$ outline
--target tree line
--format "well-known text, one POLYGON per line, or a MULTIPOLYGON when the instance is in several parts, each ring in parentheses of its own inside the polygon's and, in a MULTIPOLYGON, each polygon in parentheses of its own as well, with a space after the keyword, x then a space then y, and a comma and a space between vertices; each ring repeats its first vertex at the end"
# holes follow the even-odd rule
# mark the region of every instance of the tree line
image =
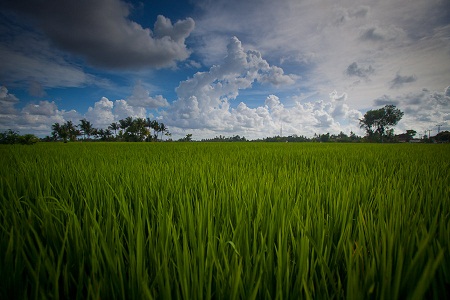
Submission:
POLYGON ((201 142, 242 142, 246 141, 261 142, 359 142, 363 141, 363 137, 357 136, 354 132, 350 132, 350 135, 348 135, 341 131, 338 135, 328 133, 324 134, 315 134, 311 138, 301 135, 300 136, 295 134, 287 136, 278 136, 266 137, 261 139, 249 140, 242 136, 237 135, 228 137, 220 135, 213 138, 207 139, 202 139, 201 142))
MULTIPOLYGON (((165 135, 171 141, 171 134, 165 124, 149 118, 137 118, 127 117, 111 124, 105 129, 96 129, 91 122, 85 119, 81 119, 79 124, 75 124, 71 121, 53 124, 51 134, 40 141, 61 141, 66 142, 80 140, 91 141, 95 140, 106 141, 148 142, 157 141, 162 141, 165 135)), ((358 136, 352 131, 349 136, 342 131, 338 134, 316 134, 311 138, 296 135, 284 136, 276 136, 253 140, 267 142, 382 142, 419 141, 413 137, 418 133, 412 129, 395 136, 393 127, 402 119, 404 113, 393 105, 386 105, 381 108, 367 111, 359 121, 360 128, 364 129, 366 133, 365 137, 358 136)), ((35 135, 29 134, 21 135, 11 129, 0 134, 0 144, 33 144, 40 140, 35 135)), ((245 138, 238 135, 227 137, 221 135, 211 139, 202 139, 201 142, 238 142, 249 141, 245 138)), ((434 136, 424 136, 421 142, 450 142, 450 132, 444 131, 434 136)), ((185 142, 192 141, 192 134, 188 134, 177 141, 185 142)))
POLYGON ((6 131, 1 133, 0 134, 0 144, 18 144, 31 145, 37 143, 39 140, 39 138, 32 134, 30 134, 20 135, 19 132, 10 129, 6 131))
POLYGON ((62 124, 58 123, 53 123, 51 135, 46 137, 46 141, 62 141, 66 142, 70 141, 74 141, 82 137, 83 140, 119 141, 136 142, 140 142, 144 141, 148 142, 153 141, 163 140, 163 136, 172 136, 165 124, 149 118, 136 118, 128 117, 112 123, 105 129, 96 129, 91 122, 85 119, 80 120, 80 124, 76 125, 71 121, 68 121, 62 124))

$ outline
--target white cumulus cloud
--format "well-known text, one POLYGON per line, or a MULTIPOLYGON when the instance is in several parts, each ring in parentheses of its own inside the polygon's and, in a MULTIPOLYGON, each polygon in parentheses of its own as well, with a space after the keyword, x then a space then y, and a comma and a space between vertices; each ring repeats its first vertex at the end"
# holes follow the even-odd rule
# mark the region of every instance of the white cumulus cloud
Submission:
POLYGON ((238 96, 240 90, 251 88, 254 82, 269 83, 275 86, 286 84, 292 84, 295 80, 294 76, 285 74, 281 68, 269 65, 267 61, 263 59, 260 52, 252 50, 246 52, 238 38, 233 37, 227 47, 227 54, 222 64, 212 66, 208 72, 198 72, 191 78, 180 83, 176 90, 178 97, 167 110, 164 117, 168 124, 183 127, 196 128, 205 127, 209 129, 235 128, 236 124, 228 124, 236 119, 231 113, 240 113, 244 111, 243 105, 230 111, 230 102, 238 96))
POLYGON ((142 82, 138 81, 134 87, 132 95, 127 99, 128 104, 135 106, 142 107, 150 109, 169 106, 168 101, 161 95, 156 95, 155 97, 151 97, 149 92, 142 86, 142 82))
POLYGON ((249 101, 233 102, 239 95, 241 90, 251 89, 254 83, 269 84, 273 87, 292 84, 296 80, 295 76, 285 74, 282 68, 270 65, 262 56, 260 52, 254 50, 246 51, 238 39, 233 36, 227 47, 227 54, 221 64, 216 64, 206 72, 198 72, 191 78, 181 82, 176 91, 179 98, 172 103, 168 109, 162 112, 164 122, 177 132, 193 130, 203 137, 221 134, 236 134, 243 135, 249 138, 262 137, 278 134, 283 126, 285 134, 307 135, 311 136, 316 132, 328 131, 338 133, 342 130, 348 132, 358 130, 358 119, 363 115, 358 110, 352 109, 347 104, 347 93, 332 92, 326 100, 303 102, 299 100, 287 107, 277 95, 271 94, 262 99, 264 104, 252 108, 249 101))

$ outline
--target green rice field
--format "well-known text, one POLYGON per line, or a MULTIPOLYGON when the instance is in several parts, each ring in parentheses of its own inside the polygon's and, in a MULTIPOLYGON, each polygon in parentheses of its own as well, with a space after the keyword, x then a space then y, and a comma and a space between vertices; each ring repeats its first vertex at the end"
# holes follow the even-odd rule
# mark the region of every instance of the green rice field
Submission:
POLYGON ((319 299, 449 299, 450 281, 450 144, 442 144, 227 143, 39 143, 33 146, 0 145, 0 299, 319 299))

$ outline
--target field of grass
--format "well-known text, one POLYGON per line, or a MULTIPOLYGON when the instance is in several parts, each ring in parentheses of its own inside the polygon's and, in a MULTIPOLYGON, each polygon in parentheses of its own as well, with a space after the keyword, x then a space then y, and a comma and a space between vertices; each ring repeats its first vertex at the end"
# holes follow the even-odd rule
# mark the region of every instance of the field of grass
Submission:
POLYGON ((0 145, 0 295, 5 299, 42 299, 46 298, 105 299, 119 298, 136 299, 344 299, 441 299, 449 296, 450 280, 450 145, 397 144, 235 143, 42 143, 32 146, 0 145))

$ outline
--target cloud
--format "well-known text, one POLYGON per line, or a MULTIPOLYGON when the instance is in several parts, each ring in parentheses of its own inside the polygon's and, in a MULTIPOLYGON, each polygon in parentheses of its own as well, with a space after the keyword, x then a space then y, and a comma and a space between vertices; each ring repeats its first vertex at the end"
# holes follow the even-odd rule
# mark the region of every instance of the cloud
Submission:
POLYGON ((239 94, 239 90, 247 89, 251 87, 254 82, 269 83, 275 86, 279 86, 293 83, 296 77, 284 74, 284 72, 281 68, 274 66, 270 66, 268 62, 262 58, 261 53, 253 50, 245 51, 239 39, 235 37, 231 38, 227 47, 227 55, 221 65, 215 65, 207 72, 198 72, 191 78, 180 83, 176 90, 178 99, 172 103, 165 115, 168 123, 182 127, 197 128, 204 126, 208 128, 223 128, 220 122, 217 122, 211 118, 212 116, 224 118, 230 121, 230 113, 229 109, 230 101, 235 99, 239 94))
POLYGON ((446 95, 448 88, 447 88, 442 91, 431 91, 427 89, 422 89, 421 91, 417 92, 406 93, 395 97, 383 96, 386 101, 375 101, 375 103, 380 105, 389 104, 394 104, 405 113, 402 119, 396 128, 396 132, 404 132, 408 129, 413 129, 419 132, 429 129, 435 128, 435 124, 444 124, 442 130, 450 130, 448 119, 449 114, 450 116, 450 96, 446 95))
POLYGON ((333 92, 329 94, 331 100, 334 101, 343 101, 347 100, 348 96, 347 93, 344 93, 340 95, 338 95, 337 91, 333 91, 333 92))
POLYGON ((13 106, 19 102, 18 97, 17 99, 15 95, 9 93, 7 88, 1 85, 0 90, 0 115, 2 116, 10 114, 15 114, 17 110, 13 106))
POLYGON ((103 0, 91 1, 87 0, 62 2, 57 0, 40 1, 32 0, 25 3, 16 1, 8 1, 9 7, 32 18, 52 41, 61 48, 75 54, 83 56, 91 64, 107 68, 123 69, 136 69, 146 67, 160 67, 173 66, 177 61, 181 61, 189 57, 190 53, 185 44, 185 40, 194 28, 195 22, 190 18, 173 23, 163 16, 158 16, 154 26, 154 32, 132 21, 128 18, 132 7, 128 4, 119 0, 103 0))
POLYGON ((181 82, 176 91, 179 98, 172 103, 168 109, 162 112, 163 121, 175 132, 193 131, 203 135, 232 134, 244 135, 250 138, 261 137, 279 134, 281 125, 285 134, 312 135, 319 129, 334 132, 356 130, 358 118, 362 117, 360 112, 347 106, 347 93, 339 94, 335 91, 329 94, 329 99, 325 101, 316 101, 302 102, 294 100, 294 105, 289 107, 285 106, 277 95, 271 94, 265 97, 263 105, 252 107, 243 101, 236 104, 232 103, 239 95, 241 90, 251 89, 255 82, 263 83, 269 83, 275 86, 291 84, 294 80, 293 76, 284 74, 283 68, 270 65, 262 56, 260 52, 253 50, 246 51, 238 39, 233 36, 227 47, 227 55, 221 63, 213 66, 206 72, 198 72, 191 78, 181 82))
POLYGON ((404 70, 406 75, 415 74, 421 83, 404 84, 401 89, 389 91, 395 96, 405 92, 412 92, 425 87, 433 90, 441 88, 450 71, 449 64, 441 63, 450 59, 447 37, 450 29, 448 25, 449 15, 448 5, 441 1, 431 1, 422 0, 374 1, 364 0, 355 5, 355 1, 299 1, 283 0, 277 1, 255 0, 219 0, 213 1, 195 1, 203 13, 196 17, 196 29, 191 36, 196 43, 193 47, 204 65, 220 63, 221 59, 226 55, 225 46, 229 38, 230 33, 239 37, 243 44, 259 50, 267 61, 283 68, 286 73, 294 73, 302 77, 301 84, 297 86, 300 92, 315 94, 317 99, 325 99, 330 91, 336 89, 347 92, 349 96, 348 101, 355 107, 362 109, 371 101, 386 93, 386 83, 393 79, 396 70, 404 70), (347 70, 354 61, 359 68, 347 70))
POLYGON ((391 89, 394 88, 398 88, 402 86, 406 83, 411 83, 416 81, 417 80, 417 76, 416 75, 402 76, 401 75, 397 73, 396 77, 391 81, 391 89))
POLYGON ((4 131, 8 129, 18 130, 21 133, 30 133, 42 136, 49 135, 51 131, 51 124, 58 122, 61 123, 70 120, 77 123, 81 116, 79 113, 73 110, 67 111, 58 109, 55 102, 41 101, 37 104, 29 103, 21 109, 17 109, 15 106, 21 101, 13 95, 8 93, 7 87, 2 86, 0 89, 0 131, 4 131))
POLYGON ((153 109, 161 107, 165 107, 170 106, 168 102, 162 95, 158 95, 154 97, 150 96, 148 91, 142 86, 142 82, 138 81, 134 87, 133 93, 127 100, 128 104, 133 106, 144 107, 148 109, 153 109))
POLYGON ((44 101, 40 101, 39 104, 35 104, 29 103, 22 109, 22 113, 28 114, 31 115, 46 116, 48 117, 53 116, 57 114, 57 106, 54 102, 44 101))
POLYGON ((149 97, 148 91, 144 89, 140 81, 136 85, 132 95, 126 100, 121 99, 112 101, 105 97, 95 102, 93 106, 89 107, 87 111, 84 115, 74 110, 67 111, 59 109, 54 101, 40 101, 37 103, 28 103, 21 109, 14 107, 20 103, 18 98, 8 92, 7 88, 3 86, 0 87, 0 132, 12 128, 21 132, 36 134, 40 136, 50 135, 51 131, 51 125, 55 123, 63 123, 70 120, 76 124, 83 118, 85 118, 92 123, 95 128, 106 128, 112 123, 130 116, 134 118, 146 118, 148 115, 147 109, 158 108, 168 105, 167 100, 161 96, 149 97))
POLYGON ((386 95, 384 95, 374 100, 374 104, 377 106, 394 105, 398 105, 399 103, 399 101, 397 100, 395 100, 390 97, 386 95))
POLYGON ((116 122, 127 117, 140 118, 146 118, 147 114, 145 107, 130 105, 127 100, 123 100, 123 99, 112 101, 105 97, 102 97, 100 100, 94 103, 94 107, 89 107, 87 112, 85 115, 86 119, 91 121, 96 128, 107 128, 111 123, 116 122))
POLYGON ((86 119, 92 122, 93 126, 99 128, 97 127, 105 128, 112 123, 116 121, 114 115, 112 111, 114 107, 114 103, 107 98, 103 96, 100 100, 94 103, 94 107, 89 107, 85 115, 86 119))
POLYGON ((86 73, 79 64, 75 63, 68 54, 55 47, 42 32, 37 31, 29 22, 20 22, 19 18, 14 14, 10 12, 7 14, 0 11, 0 16, 3 20, 0 23, 0 66, 0 81, 6 85, 25 88, 31 96, 41 98, 46 96, 46 89, 64 87, 83 87, 89 85, 95 85, 98 87, 107 87, 110 85, 108 80, 86 73))
POLYGON ((159 14, 155 23, 154 28, 154 34, 157 39, 163 39, 169 37, 171 38, 171 40, 177 43, 184 43, 185 39, 189 36, 190 32, 194 29, 194 23, 193 19, 189 18, 183 21, 178 21, 173 26, 171 20, 159 14))
POLYGON ((297 80, 298 76, 292 75, 285 75, 283 69, 279 67, 275 66, 271 67, 268 73, 262 75, 259 81, 264 82, 268 82, 275 86, 287 85, 294 84, 296 78, 297 80))
POLYGON ((361 7, 354 8, 349 10, 349 16, 351 17, 358 18, 362 18, 366 17, 370 10, 371 9, 367 6, 359 6, 361 7))
POLYGON ((400 28, 396 27, 392 25, 387 26, 381 25, 377 25, 367 28, 363 28, 360 35, 360 39, 366 41, 372 41, 376 42, 381 41, 393 41, 397 39, 404 38, 406 33, 400 28))
POLYGON ((346 71, 347 75, 352 76, 354 76, 362 78, 368 78, 369 76, 370 75, 374 73, 374 70, 372 66, 370 64, 368 67, 360 66, 355 62, 354 62, 348 66, 346 71))
MULTIPOLYGON (((8 84, 20 84, 28 86, 29 92, 32 96, 45 96, 44 87, 76 87, 95 83, 94 77, 87 74, 77 66, 69 63, 63 59, 61 55, 53 51, 45 52, 47 45, 42 48, 38 48, 41 43, 36 43, 30 43, 29 47, 38 51, 31 53, 27 53, 17 50, 13 47, 5 47, 5 45, 0 45, 0 59, 2 66, 0 69, 0 79, 8 84)), ((101 79, 96 83, 101 84, 101 79)))
POLYGON ((379 34, 381 33, 375 32, 377 28, 372 27, 372 28, 365 29, 363 33, 361 34, 360 38, 364 40, 379 41, 384 39, 383 35, 379 34))
POLYGON ((146 116, 146 112, 145 108, 141 107, 135 107, 128 104, 126 100, 116 100, 114 103, 113 113, 116 120, 123 119, 130 116, 134 118, 145 118, 146 116))
POLYGON ((352 20, 352 19, 365 18, 369 14, 370 8, 371 7, 365 6, 358 6, 360 7, 356 7, 346 8, 340 7, 336 9, 336 24, 339 25, 352 20))
POLYGON ((450 86, 445 89, 444 93, 436 92, 432 93, 430 96, 433 101, 442 106, 448 108, 450 107, 450 86))

